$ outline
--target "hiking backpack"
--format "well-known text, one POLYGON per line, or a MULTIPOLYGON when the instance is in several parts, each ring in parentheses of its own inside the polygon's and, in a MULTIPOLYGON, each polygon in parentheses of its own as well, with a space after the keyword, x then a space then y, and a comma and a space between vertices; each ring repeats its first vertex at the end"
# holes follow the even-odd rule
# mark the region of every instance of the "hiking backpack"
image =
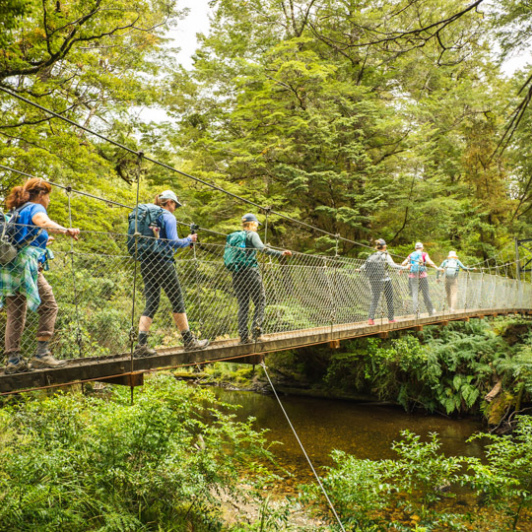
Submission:
POLYGON ((426 259, 426 252, 414 251, 410 256, 410 273, 422 273, 426 271, 426 265, 425 267, 426 259))
POLYGON ((232 272, 237 272, 243 269, 257 266, 255 255, 255 252, 248 248, 247 250, 247 231, 242 230, 231 233, 227 236, 223 259, 225 267, 232 272))
POLYGON ((385 253, 379 252, 375 252, 367 258, 364 270, 367 276, 371 280, 382 280, 386 278, 386 260, 385 253))
POLYGON ((456 259, 447 259, 444 271, 445 277, 448 279, 453 279, 457 277, 459 270, 458 260, 456 259))
POLYGON ((159 242, 158 237, 161 224, 159 220, 160 216, 164 213, 164 209, 154 204, 139 204, 128 217, 129 224, 128 228, 127 247, 129 254, 137 260, 144 261, 149 260, 157 256, 167 256, 167 258, 172 258, 173 254, 172 250, 164 246, 159 242), (138 239, 134 234, 137 229, 138 239))
POLYGON ((21 211, 26 207, 27 203, 14 210, 7 215, 0 209, 0 264, 3 265, 10 263, 17 257, 19 251, 24 247, 30 244, 40 235, 42 229, 38 230, 36 235, 28 237, 29 230, 29 226, 17 226, 21 211))

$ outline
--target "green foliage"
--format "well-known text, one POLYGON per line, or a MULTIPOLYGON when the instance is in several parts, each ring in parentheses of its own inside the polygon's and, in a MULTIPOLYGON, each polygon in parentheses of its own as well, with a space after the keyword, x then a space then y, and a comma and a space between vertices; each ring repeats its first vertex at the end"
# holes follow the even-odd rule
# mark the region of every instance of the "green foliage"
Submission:
MULTIPOLYGON (((328 470, 327 476, 324 480, 324 485, 328 493, 332 496, 336 509, 345 525, 358 527, 357 530, 372 530, 371 525, 375 525, 375 516, 377 512, 385 508, 394 487, 386 478, 386 469, 391 466, 392 461, 382 461, 360 460, 341 451, 333 451, 331 456, 336 465, 328 470)), ((383 524, 382 520, 377 519, 377 523, 383 524)), ((313 494, 317 495, 317 491, 310 490, 313 494)))
POLYGON ((381 399, 397 401, 407 410, 419 407, 432 411, 443 410, 446 414, 476 412, 480 410, 482 398, 493 386, 495 372, 502 377, 506 389, 517 395, 522 388, 527 394, 531 393, 530 337, 526 333, 516 345, 509 345, 504 338, 505 331, 524 326, 528 332, 529 325, 515 320, 494 321, 492 326, 486 321, 475 320, 465 324, 456 323, 443 328, 430 327, 425 330, 422 341, 418 336, 407 334, 388 341, 377 339, 363 339, 350 342, 344 351, 334 353, 330 358, 323 381, 328 388, 345 392, 354 391, 368 391, 381 399))
MULTIPOLYGON (((345 526, 357 531, 388 530, 421 531, 454 530, 474 530, 481 531, 529 529, 531 516, 525 516, 524 510, 532 505, 532 421, 526 417, 521 417, 514 435, 505 437, 489 436, 490 443, 486 447, 486 460, 466 456, 448 457, 442 454, 440 441, 434 433, 426 442, 420 436, 404 430, 401 439, 393 444, 393 449, 399 454, 396 460, 363 460, 336 450, 332 454, 335 465, 329 469, 324 484, 345 526), (476 499, 469 497, 467 506, 451 506, 455 498, 464 496, 463 485, 473 489, 476 499)), ((315 487, 307 486, 305 492, 324 511, 321 492, 315 487)), ((484 438, 482 434, 472 439, 484 438)))
POLYGON ((458 474, 462 466, 462 459, 454 457, 446 457, 440 453, 441 444, 436 433, 431 434, 428 442, 422 442, 420 436, 405 430, 402 434, 402 439, 392 445, 393 450, 399 455, 399 460, 394 460, 388 471, 396 486, 403 492, 407 494, 409 503, 416 499, 424 504, 429 504, 441 499, 443 484, 455 484, 460 478, 458 474))
POLYGON ((500 437, 492 435, 478 435, 471 439, 487 438, 490 442, 486 447, 486 461, 470 457, 468 464, 472 477, 463 479, 479 494, 483 496, 483 500, 497 509, 503 509, 509 515, 511 522, 511 530, 516 530, 522 511, 532 506, 532 419, 524 416, 520 418, 513 435, 500 437))
POLYGON ((114 390, 112 400, 107 400, 71 395, 59 395, 47 398, 26 396, 23 401, 3 408, 0 412, 1 437, 0 442, 0 481, 2 497, 0 521, 4 530, 89 530, 156 530, 181 531, 190 526, 197 530, 221 530, 221 525, 216 494, 221 489, 234 493, 240 474, 266 475, 266 470, 258 464, 270 456, 264 447, 264 437, 251 429, 252 420, 246 423, 235 422, 230 414, 225 414, 211 392, 177 383, 172 377, 161 375, 136 392, 134 405, 129 405, 129 390, 114 390))

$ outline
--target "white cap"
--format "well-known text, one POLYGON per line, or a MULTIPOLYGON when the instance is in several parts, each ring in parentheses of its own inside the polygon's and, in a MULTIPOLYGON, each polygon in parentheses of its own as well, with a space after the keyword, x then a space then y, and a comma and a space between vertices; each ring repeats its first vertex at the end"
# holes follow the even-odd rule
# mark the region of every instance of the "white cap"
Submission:
POLYGON ((415 247, 415 249, 423 249, 423 243, 420 242, 416 242, 415 247))
POLYGON ((450 251, 448 255, 448 258, 458 258, 457 255, 458 254, 454 251, 450 251))
POLYGON ((174 201, 177 205, 177 207, 181 207, 182 205, 179 201, 176 195, 173 191, 169 190, 166 190, 157 196, 161 200, 170 200, 174 201))

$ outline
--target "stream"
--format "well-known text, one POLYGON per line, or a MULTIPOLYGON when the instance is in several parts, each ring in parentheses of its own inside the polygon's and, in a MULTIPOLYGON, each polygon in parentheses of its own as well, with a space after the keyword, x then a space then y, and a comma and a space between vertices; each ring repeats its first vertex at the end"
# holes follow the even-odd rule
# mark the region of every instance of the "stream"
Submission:
MULTIPOLYGON (((363 459, 383 459, 396 457, 391 445, 393 441, 399 439, 402 430, 407 429, 420 435, 425 439, 432 432, 438 432, 442 446, 441 450, 448 455, 482 456, 482 446, 480 442, 466 443, 467 439, 483 427, 479 421, 468 418, 457 420, 434 415, 408 414, 398 407, 366 405, 340 400, 281 395, 281 400, 306 450, 316 469, 334 464, 329 455, 334 448, 363 459)), ((230 391, 220 388, 214 388, 216 396, 225 403, 241 406, 236 412, 237 419, 244 420, 251 416, 256 418, 256 429, 268 429, 267 439, 283 443, 272 448, 279 462, 290 474, 285 477, 286 491, 290 492, 300 483, 313 482, 313 475, 287 422, 274 396, 242 391, 230 391)))

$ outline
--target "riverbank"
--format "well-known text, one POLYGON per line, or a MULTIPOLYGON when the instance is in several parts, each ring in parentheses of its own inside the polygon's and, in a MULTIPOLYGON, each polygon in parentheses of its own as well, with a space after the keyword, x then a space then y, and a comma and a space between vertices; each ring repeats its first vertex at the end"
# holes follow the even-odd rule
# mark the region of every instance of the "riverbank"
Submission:
MULTIPOLYGON (((332 532, 337 530, 323 496, 287 426, 275 399, 268 395, 196 386, 178 382, 172 375, 163 373, 147 377, 144 387, 135 389, 132 404, 129 389, 109 385, 102 391, 65 390, 59 393, 38 392, 2 399, 0 411, 0 476, 1 482, 0 530, 16 531, 67 530, 71 532, 141 530, 216 532, 332 532)), ((468 438, 475 429, 468 420, 451 420, 440 416, 412 414, 390 407, 370 407, 344 401, 285 396, 281 399, 299 434, 344 525, 352 532, 474 530, 481 531, 530 530, 532 451, 532 419, 521 417, 512 438, 468 438)))
MULTIPOLYGON (((371 337, 344 342, 339 349, 317 346, 313 348, 272 354, 266 357, 266 365, 278 392, 293 395, 355 401, 359 403, 399 405, 407 412, 425 412, 454 417, 474 415, 485 418, 487 424, 503 432, 511 429, 515 412, 523 410, 532 402, 532 351, 531 322, 523 318, 498 318, 491 320, 475 320, 468 323, 455 322, 445 327, 428 327, 420 333, 399 332, 386 339, 371 337)), ((224 387, 266 393, 272 392, 262 368, 230 363, 221 363, 206 367, 198 382, 224 387)))

